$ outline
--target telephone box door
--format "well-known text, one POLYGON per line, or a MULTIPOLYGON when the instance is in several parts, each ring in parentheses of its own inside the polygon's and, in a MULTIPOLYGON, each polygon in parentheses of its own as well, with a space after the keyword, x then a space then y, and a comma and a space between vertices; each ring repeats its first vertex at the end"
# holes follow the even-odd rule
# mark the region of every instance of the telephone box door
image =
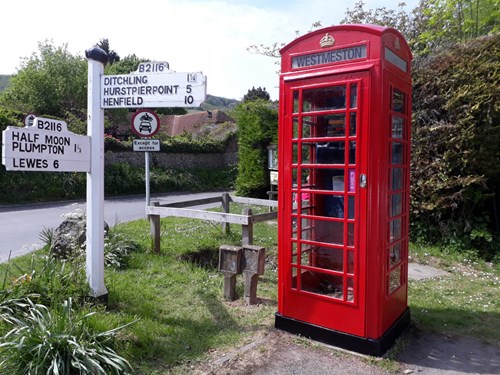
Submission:
POLYGON ((285 126, 280 129, 281 144, 290 145, 291 150, 282 152, 284 173, 280 184, 284 184, 284 191, 292 193, 280 198, 283 206, 281 219, 280 245, 285 251, 280 252, 280 261, 283 266, 280 305, 281 315, 320 326, 364 337, 366 330, 365 324, 366 226, 366 166, 367 112, 369 84, 369 71, 360 72, 286 81, 284 85, 285 126))

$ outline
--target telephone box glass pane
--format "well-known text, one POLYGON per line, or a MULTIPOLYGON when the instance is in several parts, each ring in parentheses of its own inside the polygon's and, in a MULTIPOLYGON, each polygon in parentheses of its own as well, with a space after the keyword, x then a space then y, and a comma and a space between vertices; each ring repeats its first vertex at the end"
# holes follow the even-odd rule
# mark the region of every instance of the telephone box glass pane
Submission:
POLYGON ((356 128, 357 124, 356 122, 357 118, 357 114, 355 113, 351 113, 350 115, 349 132, 349 136, 356 136, 356 128))
POLYGON ((392 147, 392 164, 402 164, 403 162, 403 145, 400 143, 396 142, 392 142, 391 149, 392 147))
POLYGON ((298 160, 298 147, 297 143, 293 143, 292 146, 292 162, 293 164, 297 164, 298 160))
POLYGON ((348 251, 348 255, 347 259, 348 259, 347 269, 347 273, 350 274, 354 274, 354 251, 348 251))
POLYGON ((336 172, 343 173, 340 175, 336 175, 332 176, 332 190, 335 191, 339 191, 343 192, 344 190, 344 178, 343 171, 340 170, 336 172))
POLYGON ((396 112, 405 113, 405 98, 404 93, 401 92, 397 90, 393 90, 392 106, 392 110, 396 112))
POLYGON ((312 119, 312 117, 303 117, 302 126, 302 132, 301 137, 304 138, 310 138, 312 135, 314 131, 314 122, 312 119))
POLYGON ((344 137, 345 133, 346 119, 345 114, 330 114, 332 115, 308 116, 303 118, 303 131, 302 138, 309 138, 332 137, 344 137))
POLYGON ((393 217, 399 215, 402 213, 402 195, 403 194, 399 193, 397 194, 393 194, 391 197, 390 216, 393 217))
POLYGON ((297 244, 298 243, 294 242, 292 244, 292 264, 297 264, 298 253, 297 252, 297 244))
POLYGON ((404 124, 404 119, 398 116, 392 116, 392 138, 397 138, 401 139, 403 138, 404 124))
POLYGON ((299 109, 299 93, 298 91, 294 91, 293 94, 293 113, 298 113, 299 109))
POLYGON ((347 301, 349 302, 353 302, 354 300, 354 280, 350 278, 348 279, 347 280, 347 301))
POLYGON ((391 185, 391 190, 401 190, 403 187, 403 168, 392 168, 391 171, 392 178, 391 185))
POLYGON ((392 267, 399 263, 401 260, 401 243, 397 243, 397 244, 390 246, 389 253, 389 266, 392 267))
POLYGON ((322 144, 317 144, 316 148, 317 160, 317 164, 344 164, 345 160, 345 142, 330 142, 322 144))
POLYGON ((350 108, 357 108, 357 84, 352 84, 350 90, 350 108))
POLYGON ((308 219, 310 227, 311 225, 312 236, 310 239, 313 241, 341 245, 344 243, 343 235, 344 235, 344 222, 329 221, 317 219, 308 219))
POLYGON ((355 197, 351 196, 349 196, 348 199, 348 219, 354 219, 354 211, 355 197))
POLYGON ((309 292, 318 294, 327 295, 330 297, 338 299, 343 299, 343 281, 342 277, 326 274, 320 272, 308 270, 301 274, 301 289, 309 292))
POLYGON ((337 114, 333 115, 323 116, 327 119, 328 123, 326 132, 326 136, 329 137, 344 137, 345 135, 345 124, 346 120, 345 114, 337 114))
POLYGON ((354 245, 354 224, 350 223, 347 224, 348 232, 348 241, 347 246, 353 247, 354 245))
POLYGON ((345 84, 340 86, 336 86, 324 88, 303 90, 302 112, 331 110, 340 109, 346 109, 346 88, 345 84))
POLYGON ((401 238, 401 234, 402 222, 401 218, 393 220, 390 223, 390 238, 391 242, 397 239, 401 238))
POLYGON ((311 143, 303 143, 302 146, 302 154, 301 163, 304 164, 309 164, 313 163, 312 156, 313 156, 313 152, 314 148, 315 145, 311 143))
POLYGON ((389 276, 389 293, 391 293, 401 286, 401 267, 398 267, 391 272, 389 276))
POLYGON ((356 143, 355 141, 351 141, 350 143, 349 141, 349 164, 356 164, 356 143))
POLYGON ((293 289, 297 289, 297 273, 298 275, 297 269, 296 267, 292 267, 291 278, 292 278, 291 282, 291 286, 293 289))
POLYGON ((343 250, 339 249, 324 247, 319 247, 312 251, 309 265, 314 267, 319 268, 342 272, 343 270, 343 250))
POLYGON ((292 127, 292 138, 295 139, 299 138, 299 122, 297 117, 295 117, 293 118, 292 127))

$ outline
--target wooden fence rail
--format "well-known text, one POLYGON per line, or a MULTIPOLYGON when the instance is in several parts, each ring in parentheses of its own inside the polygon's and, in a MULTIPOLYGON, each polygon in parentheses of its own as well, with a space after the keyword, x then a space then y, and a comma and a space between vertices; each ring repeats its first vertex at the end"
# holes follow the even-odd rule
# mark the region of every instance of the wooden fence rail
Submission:
POLYGON ((201 199, 172 203, 162 205, 158 202, 152 202, 151 205, 146 207, 146 213, 150 221, 151 231, 152 248, 154 252, 160 253, 160 217, 179 217, 192 218, 217 222, 222 223, 222 229, 224 233, 228 233, 230 224, 242 225, 242 245, 253 245, 253 224, 256 223, 276 219, 277 217, 277 211, 275 211, 254 215, 251 208, 245 208, 241 214, 234 214, 230 213, 230 203, 238 203, 248 205, 266 206, 276 208, 278 207, 278 202, 273 200, 249 198, 232 196, 225 192, 221 197, 217 197, 201 199), (216 212, 197 209, 185 208, 207 204, 218 203, 219 201, 223 212, 216 212))

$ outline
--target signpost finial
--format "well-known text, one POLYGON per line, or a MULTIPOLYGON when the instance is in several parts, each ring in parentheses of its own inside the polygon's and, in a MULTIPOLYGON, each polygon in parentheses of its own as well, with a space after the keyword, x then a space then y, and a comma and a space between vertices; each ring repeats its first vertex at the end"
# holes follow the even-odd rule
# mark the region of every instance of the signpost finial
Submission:
POLYGON ((109 62, 109 57, 107 53, 101 48, 97 46, 95 46, 91 48, 86 50, 85 53, 86 58, 89 59, 95 60, 102 63, 104 65, 105 65, 109 62))

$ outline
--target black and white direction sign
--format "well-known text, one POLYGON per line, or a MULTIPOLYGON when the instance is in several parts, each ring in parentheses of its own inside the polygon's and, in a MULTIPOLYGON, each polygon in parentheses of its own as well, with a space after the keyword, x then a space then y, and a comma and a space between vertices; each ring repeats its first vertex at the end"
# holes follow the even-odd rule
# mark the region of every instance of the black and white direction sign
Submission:
POLYGON ((174 107, 198 107, 206 98, 206 78, 201 72, 181 73, 170 71, 166 62, 140 63, 138 70, 127 75, 101 75, 101 108, 151 108, 174 107))
POLYGON ((36 117, 32 126, 24 128, 9 126, 2 133, 2 162, 9 171, 21 170, 26 171, 90 172, 90 137, 68 132, 66 122, 36 117))
POLYGON ((136 134, 141 137, 150 137, 154 135, 159 131, 160 127, 160 121, 158 115, 154 111, 146 109, 138 110, 133 116, 131 120, 132 130, 136 134))

